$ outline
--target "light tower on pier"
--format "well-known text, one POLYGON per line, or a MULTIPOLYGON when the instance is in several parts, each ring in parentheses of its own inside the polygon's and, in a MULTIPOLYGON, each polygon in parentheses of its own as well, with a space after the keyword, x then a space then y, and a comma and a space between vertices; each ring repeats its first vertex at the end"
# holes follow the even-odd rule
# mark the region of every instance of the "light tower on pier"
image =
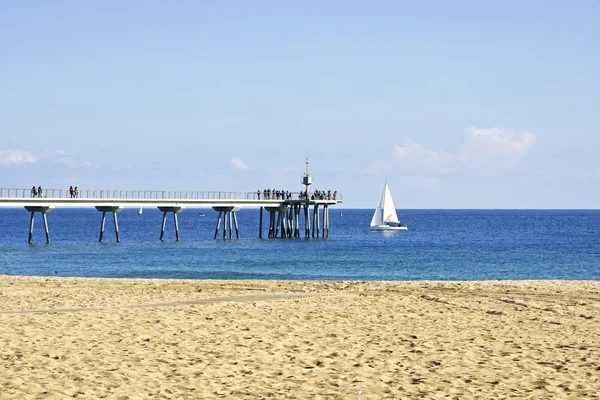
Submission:
POLYGON ((305 185, 305 196, 306 194, 308 200, 309 196, 308 198, 309 189, 309 185, 311 185, 312 181, 312 177, 310 176, 309 169, 309 162, 307 157, 306 159, 306 170, 305 174, 302 178, 302 184, 305 185))

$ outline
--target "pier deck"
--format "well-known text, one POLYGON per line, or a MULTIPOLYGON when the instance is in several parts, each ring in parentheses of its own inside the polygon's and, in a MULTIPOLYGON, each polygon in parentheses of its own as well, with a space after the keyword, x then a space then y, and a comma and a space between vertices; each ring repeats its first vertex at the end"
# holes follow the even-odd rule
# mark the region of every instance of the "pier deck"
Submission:
POLYGON ((299 192, 273 198, 264 198, 263 193, 253 192, 206 192, 192 191, 86 190, 80 191, 73 197, 68 190, 58 189, 45 189, 41 197, 33 197, 31 189, 0 189, 0 208, 12 208, 23 207, 31 213, 29 235, 29 240, 31 244, 34 224, 34 216, 36 212, 42 214, 47 242, 50 242, 48 224, 46 214, 56 208, 95 208, 102 213, 99 242, 103 239, 107 211, 112 212, 117 243, 120 241, 117 213, 126 208, 156 207, 163 212, 163 218, 160 240, 163 240, 166 222, 167 213, 173 213, 176 235, 176 239, 180 241, 177 214, 187 208, 193 209, 212 208, 219 213, 214 238, 217 239, 223 218, 223 239, 231 239, 234 223, 236 238, 240 238, 236 213, 242 208, 260 208, 259 238, 262 238, 263 209, 270 213, 268 229, 268 238, 281 237, 285 238, 300 237, 300 212, 304 211, 305 237, 319 237, 322 228, 322 237, 329 237, 329 222, 328 207, 342 203, 342 196, 337 193, 309 193, 308 198, 299 192), (312 206, 312 229, 309 216, 312 206))

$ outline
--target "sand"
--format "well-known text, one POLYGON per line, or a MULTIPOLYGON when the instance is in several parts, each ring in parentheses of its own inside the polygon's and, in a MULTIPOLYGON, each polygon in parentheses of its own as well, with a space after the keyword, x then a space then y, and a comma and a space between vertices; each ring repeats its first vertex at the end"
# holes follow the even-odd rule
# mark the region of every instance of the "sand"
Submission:
POLYGON ((206 281, 60 278, 0 276, 0 399, 63 399, 67 398, 148 399, 276 399, 537 398, 600 398, 600 283, 589 281, 414 282, 264 281, 206 281))

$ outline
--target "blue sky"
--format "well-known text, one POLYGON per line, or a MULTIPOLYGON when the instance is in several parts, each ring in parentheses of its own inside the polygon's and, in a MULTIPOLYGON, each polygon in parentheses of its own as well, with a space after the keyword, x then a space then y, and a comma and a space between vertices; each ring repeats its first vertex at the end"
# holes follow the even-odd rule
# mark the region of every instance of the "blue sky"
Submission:
POLYGON ((600 90, 600 2, 591 1, 558 2, 538 1, 311 2, 259 1, 97 2, 93 1, 0 2, 0 187, 30 187, 36 185, 59 188, 154 189, 252 191, 265 188, 300 190, 305 157, 309 158, 315 188, 343 192, 346 208, 374 208, 387 177, 397 208, 599 208, 600 90))

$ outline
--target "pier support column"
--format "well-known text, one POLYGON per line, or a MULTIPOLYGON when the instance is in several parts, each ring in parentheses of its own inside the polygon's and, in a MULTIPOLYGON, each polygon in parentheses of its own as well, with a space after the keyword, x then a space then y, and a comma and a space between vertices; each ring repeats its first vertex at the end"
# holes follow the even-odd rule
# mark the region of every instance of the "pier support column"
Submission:
POLYGON ((117 214, 115 213, 122 211, 123 207, 121 206, 96 206, 95 208, 99 211, 103 213, 102 216, 100 233, 99 238, 99 242, 102 242, 105 226, 106 216, 106 212, 112 212, 115 228, 116 242, 119 243, 120 241, 120 236, 119 232, 117 214))
POLYGON ((275 211, 269 210, 269 225, 268 238, 273 238, 274 236, 275 216, 275 211))
POLYGON ((280 228, 282 223, 282 213, 281 211, 277 211, 277 220, 276 224, 274 237, 278 237, 279 235, 280 228))
POLYGON ((49 230, 47 221, 46 212, 42 212, 42 217, 43 219, 45 232, 46 240, 47 243, 50 243, 49 230))
POLYGON ((263 207, 260 207, 259 225, 259 239, 263 238, 262 237, 263 225, 263 207))
POLYGON ((115 230, 116 238, 116 242, 118 243, 120 242, 120 238, 118 225, 118 221, 116 212, 113 211, 113 218, 115 230))
POLYGON ((270 213, 269 234, 268 238, 275 238, 280 237, 284 238, 287 237, 287 220, 286 213, 287 207, 283 205, 276 207, 264 207, 270 213))
POLYGON ((40 212, 42 215, 47 243, 50 243, 49 230, 46 216, 46 212, 52 211, 55 207, 47 206, 25 206, 25 209, 30 212, 30 223, 29 230, 28 243, 32 243, 34 224, 34 218, 35 212, 40 212))
POLYGON ((99 237, 99 242, 102 242, 105 226, 106 215, 106 211, 103 211, 101 222, 101 227, 99 237))
POLYGON ((212 207, 215 211, 219 212, 219 218, 218 220, 214 238, 216 239, 219 231, 221 219, 221 215, 223 215, 223 239, 227 239, 227 231, 229 226, 229 239, 232 239, 233 231, 233 226, 235 223, 236 234, 236 238, 239 239, 239 229, 236 212, 240 210, 240 207, 235 207, 231 206, 227 207, 212 207))
POLYGON ((315 204, 313 208, 313 225, 312 236, 314 239, 315 235, 318 239, 319 235, 319 215, 318 204, 315 204))
POLYGON ((288 212, 286 208, 285 207, 281 213, 282 215, 282 221, 281 230, 282 234, 281 237, 283 238, 287 238, 288 236, 288 232, 289 228, 288 223, 288 212))
POLYGON ((30 223, 29 234, 28 243, 30 243, 32 242, 32 238, 34 226, 34 216, 35 214, 32 210, 30 218, 30 223))
POLYGON ((321 237, 320 236, 320 228, 321 224, 320 217, 320 212, 319 207, 316 203, 315 207, 316 219, 316 224, 314 228, 315 229, 317 238, 321 237))
POLYGON ((307 203, 308 204, 304 205, 305 223, 305 236, 306 238, 310 238, 310 224, 309 211, 310 205, 307 203))
POLYGON ((300 236, 299 216, 300 212, 300 205, 294 205, 294 214, 295 226, 294 237, 299 238, 300 236))
POLYGON ((293 231, 294 227, 294 222, 293 213, 294 215, 293 209, 291 206, 286 213, 287 213, 288 228, 287 232, 288 238, 292 238, 294 233, 293 231))
POLYGON ((238 239, 240 238, 239 231, 238 223, 237 218, 237 214, 236 212, 232 212, 234 223, 234 225, 236 233, 236 238, 238 239))
POLYGON ((166 227, 166 225, 167 211, 163 212, 162 225, 160 239, 162 241, 164 236, 164 232, 166 227))
POLYGON ((161 233, 160 238, 161 242, 163 240, 166 224, 167 213, 172 212, 174 216, 174 222, 176 237, 176 241, 180 240, 179 228, 178 224, 177 213, 178 213, 184 210, 184 207, 158 207, 159 210, 163 212, 163 216, 161 233))
POLYGON ((173 213, 174 221, 176 236, 176 241, 179 241, 180 239, 179 229, 178 222, 177 213, 175 212, 173 213))
POLYGON ((217 237, 220 226, 222 213, 224 212, 220 211, 219 212, 218 219, 215 231, 214 239, 218 238, 217 237))
POLYGON ((328 205, 325 205, 324 208, 324 218, 323 227, 324 231, 323 232, 323 236, 324 238, 328 238, 329 236, 329 214, 328 205))

